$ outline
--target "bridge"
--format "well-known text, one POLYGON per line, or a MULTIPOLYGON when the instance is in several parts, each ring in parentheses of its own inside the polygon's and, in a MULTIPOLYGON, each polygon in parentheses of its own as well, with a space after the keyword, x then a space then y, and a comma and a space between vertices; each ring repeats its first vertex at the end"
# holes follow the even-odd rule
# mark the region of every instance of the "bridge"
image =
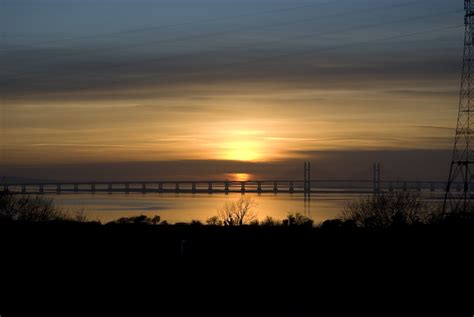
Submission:
MULTIPOLYGON (((221 193, 225 194, 234 193, 271 193, 275 194, 286 193, 322 194, 327 193, 367 194, 391 191, 416 191, 424 193, 443 194, 446 189, 446 183, 433 181, 410 181, 338 180, 271 180, 249 181, 210 180, 196 181, 167 181, 107 181, 73 182, 25 183, 1 183, 3 190, 14 193, 33 194, 53 193, 57 194, 66 193, 140 193, 144 194, 151 193, 213 194, 221 193)), ((462 191, 462 183, 454 185, 455 190, 462 191)))

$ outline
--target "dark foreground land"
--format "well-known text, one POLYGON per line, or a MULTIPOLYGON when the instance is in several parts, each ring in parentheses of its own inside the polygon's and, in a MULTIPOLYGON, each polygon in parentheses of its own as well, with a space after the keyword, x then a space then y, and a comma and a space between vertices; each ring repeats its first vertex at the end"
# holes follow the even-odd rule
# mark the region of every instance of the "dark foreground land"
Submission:
POLYGON ((65 223, 12 223, 0 225, 2 292, 0 307, 2 316, 19 315, 27 311, 36 315, 60 314, 64 316, 77 315, 115 315, 119 313, 131 316, 332 316, 365 315, 434 316, 471 316, 474 312, 474 267, 473 258, 474 226, 470 224, 452 224, 417 226, 388 229, 381 231, 340 227, 318 228, 294 227, 244 227, 122 225, 106 226, 97 224, 65 223))

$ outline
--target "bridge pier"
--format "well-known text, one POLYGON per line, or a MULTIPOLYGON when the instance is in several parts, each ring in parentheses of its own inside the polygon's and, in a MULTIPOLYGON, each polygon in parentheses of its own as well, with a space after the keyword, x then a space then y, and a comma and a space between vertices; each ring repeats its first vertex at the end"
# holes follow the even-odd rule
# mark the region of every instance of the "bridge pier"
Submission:
POLYGON ((258 193, 262 193, 262 182, 257 182, 257 191, 258 193))
POLYGON ((294 183, 292 180, 289 184, 289 193, 292 193, 290 194, 294 193, 294 183))
POLYGON ((229 192, 229 182, 225 182, 224 184, 224 188, 225 194, 228 194, 229 192))
POLYGON ((212 182, 209 182, 208 185, 208 191, 210 194, 213 193, 213 186, 212 182))
POLYGON ((245 193, 246 191, 246 182, 241 182, 241 193, 245 193))
POLYGON ((180 184, 179 183, 175 183, 175 192, 178 193, 180 192, 180 184))
POLYGON ((145 194, 147 190, 146 185, 146 183, 142 183, 142 193, 145 194))
POLYGON ((273 187, 273 191, 274 193, 278 193, 278 182, 274 182, 273 187))
POLYGON ((127 183, 125 185, 125 193, 128 194, 130 193, 130 185, 131 184, 127 183))
POLYGON ((161 182, 159 183, 158 184, 158 192, 161 193, 163 192, 163 183, 161 182))
POLYGON ((192 193, 195 194, 197 190, 196 189, 196 184, 194 181, 192 184, 192 193))

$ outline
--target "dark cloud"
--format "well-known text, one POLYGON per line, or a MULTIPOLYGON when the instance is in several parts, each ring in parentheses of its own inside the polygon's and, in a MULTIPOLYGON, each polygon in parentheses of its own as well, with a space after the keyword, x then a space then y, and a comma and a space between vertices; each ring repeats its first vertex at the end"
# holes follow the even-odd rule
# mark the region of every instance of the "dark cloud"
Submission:
MULTIPOLYGON (((367 89, 378 87, 383 89, 388 85, 403 82, 423 82, 427 78, 440 85, 451 84, 457 79, 458 65, 450 55, 443 59, 426 57, 424 61, 398 59, 387 62, 370 56, 354 58, 349 65, 346 57, 332 56, 328 53, 314 54, 309 51, 295 51, 285 56, 269 53, 269 58, 262 58, 267 53, 258 53, 242 49, 238 50, 198 53, 156 58, 149 56, 138 56, 133 59, 112 55, 105 57, 90 57, 84 60, 58 60, 37 71, 27 63, 23 66, 19 59, 7 62, 19 65, 17 74, 9 75, 2 75, 0 92, 9 102, 20 99, 51 100, 58 99, 77 100, 88 99, 88 100, 144 97, 148 95, 156 97, 176 96, 176 90, 195 85, 207 86, 211 90, 213 85, 219 84, 238 85, 242 83, 255 82, 268 83, 290 87, 325 89, 367 89)), ((455 93, 451 91, 415 90, 390 90, 391 93, 407 95, 441 95, 450 96, 455 93)), ((35 58, 35 53, 31 52, 31 59, 35 58)), ((197 93, 197 97, 205 98, 197 93)))
MULTIPOLYGON (((27 166, 0 166, 0 173, 7 176, 26 177, 45 179, 55 179, 69 181, 86 181, 163 180, 215 180, 223 179, 223 174, 236 173, 249 173, 260 179, 301 179, 303 159, 294 159, 281 161, 264 163, 212 160, 184 161, 140 162, 107 163, 27 166)), ((366 179, 372 179, 372 164, 379 161, 382 166, 382 178, 386 180, 433 180, 444 181, 449 169, 451 150, 394 150, 392 151, 308 151, 299 153, 312 163, 312 179, 345 179, 349 180, 366 179)))
POLYGON ((408 96, 430 97, 434 96, 449 97, 457 96, 459 95, 459 91, 458 89, 446 90, 425 90, 408 89, 404 90, 389 90, 386 92, 393 94, 408 96))
POLYGON ((434 126, 415 126, 416 128, 430 130, 435 131, 448 132, 454 132, 454 128, 452 127, 434 126))
MULTIPOLYGON (((5 25, 6 35, 16 29, 35 33, 37 29, 45 33, 37 38, 33 36, 12 42, 6 41, 0 51, 0 93, 10 103, 21 99, 53 101, 68 100, 127 99, 153 97, 164 97, 184 88, 197 84, 211 88, 216 84, 233 86, 250 82, 279 84, 283 86, 323 89, 368 89, 402 83, 427 81, 443 85, 457 77, 463 35, 456 29, 441 30, 412 37, 408 35, 434 27, 451 26, 451 21, 458 21, 452 11, 463 7, 433 0, 429 10, 418 4, 384 0, 344 1, 345 5, 327 3, 276 1, 201 1, 198 6, 194 1, 147 1, 141 2, 100 0, 80 8, 81 1, 71 1, 58 6, 44 0, 36 7, 8 5, 5 25), (39 18, 36 9, 46 14, 38 26, 33 23, 39 18), (52 36, 62 30, 66 33, 65 37, 52 36), (427 15, 428 19, 417 19, 421 16, 427 15), (435 12, 436 19, 428 17, 435 12), (106 32, 109 25, 114 31, 106 32), (401 33, 409 36, 397 38, 401 33), (85 15, 88 23, 84 24, 85 15)), ((402 94, 428 94, 431 90, 404 90, 394 86, 391 92, 402 94)), ((195 93, 196 98, 205 98, 195 93)))

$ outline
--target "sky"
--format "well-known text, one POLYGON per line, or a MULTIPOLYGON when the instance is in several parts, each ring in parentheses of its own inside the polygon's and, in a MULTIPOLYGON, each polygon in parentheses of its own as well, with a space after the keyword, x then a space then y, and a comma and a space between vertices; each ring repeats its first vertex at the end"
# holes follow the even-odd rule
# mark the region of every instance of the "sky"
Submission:
POLYGON ((383 0, 167 0, 0 0, 0 176, 89 180, 101 179, 218 178, 228 173, 246 173, 265 178, 291 177, 300 178, 302 161, 312 161, 316 178, 370 178, 372 162, 381 161, 386 178, 444 180, 447 176, 457 114, 463 39, 463 1, 383 0))

